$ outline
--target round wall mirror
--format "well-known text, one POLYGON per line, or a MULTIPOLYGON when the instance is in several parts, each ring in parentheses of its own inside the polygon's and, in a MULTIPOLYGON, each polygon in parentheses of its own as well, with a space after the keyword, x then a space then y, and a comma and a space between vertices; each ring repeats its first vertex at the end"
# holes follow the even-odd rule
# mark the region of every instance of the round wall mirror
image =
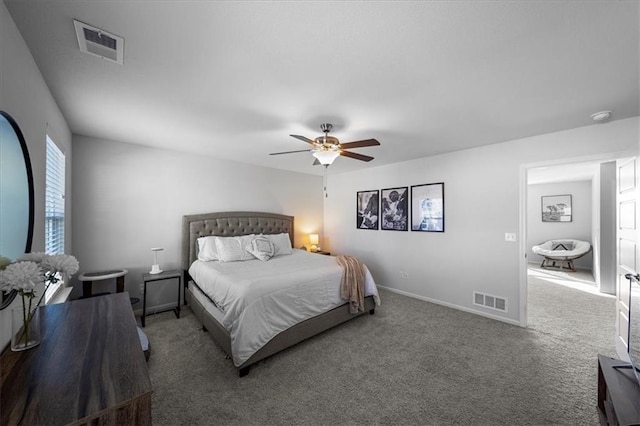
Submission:
MULTIPOLYGON (((31 251, 34 222, 34 187, 32 169, 28 149, 20 128, 12 117, 4 111, 0 111, 0 233, 2 237, 0 241, 0 255, 13 261, 23 254, 31 251)), ((17 294, 16 290, 8 292, 2 291, 0 302, 0 309, 5 309, 13 300, 17 294)))

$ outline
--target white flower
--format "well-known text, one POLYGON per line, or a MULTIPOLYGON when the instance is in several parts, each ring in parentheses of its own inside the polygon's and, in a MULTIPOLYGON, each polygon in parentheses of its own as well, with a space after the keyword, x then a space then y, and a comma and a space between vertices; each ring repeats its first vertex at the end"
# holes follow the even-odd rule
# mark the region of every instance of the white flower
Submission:
POLYGON ((42 259, 41 263, 44 270, 48 272, 52 275, 58 272, 67 276, 71 276, 77 272, 79 268, 79 264, 77 260, 74 256, 63 254, 58 254, 54 255, 47 255, 42 259))
POLYGON ((61 279, 61 274, 69 277, 77 272, 80 265, 74 256, 66 255, 51 255, 35 252, 24 254, 16 262, 7 264, 10 260, 0 256, 0 290, 6 291, 15 290, 20 294, 22 301, 23 330, 19 340, 25 339, 21 347, 26 348, 29 341, 29 333, 30 325, 34 315, 44 298, 47 288, 61 279), (36 286, 44 282, 45 289, 34 307, 33 300, 36 295, 36 286))
POLYGON ((43 271, 37 263, 30 261, 22 261, 8 265, 4 270, 0 271, 0 288, 3 290, 17 290, 22 292, 20 293, 31 293, 33 296, 36 285, 43 282, 43 271))

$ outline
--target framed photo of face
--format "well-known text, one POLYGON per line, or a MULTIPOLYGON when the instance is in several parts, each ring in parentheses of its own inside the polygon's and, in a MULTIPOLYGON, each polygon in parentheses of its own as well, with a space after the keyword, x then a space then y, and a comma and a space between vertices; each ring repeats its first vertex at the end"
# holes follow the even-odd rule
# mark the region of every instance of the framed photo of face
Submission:
POLYGON ((408 187, 398 187, 396 188, 382 189, 381 194, 381 230, 408 231, 408 187))
POLYGON ((411 230, 421 232, 444 232, 445 228, 444 203, 444 183, 427 184, 411 186, 411 230))

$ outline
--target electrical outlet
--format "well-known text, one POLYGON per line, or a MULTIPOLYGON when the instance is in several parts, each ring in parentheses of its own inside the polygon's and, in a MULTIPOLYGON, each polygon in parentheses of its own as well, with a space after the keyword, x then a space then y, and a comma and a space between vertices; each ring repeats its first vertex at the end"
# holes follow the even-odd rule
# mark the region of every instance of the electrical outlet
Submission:
POLYGON ((408 273, 405 271, 400 271, 400 277, 404 279, 408 279, 408 273))
POLYGON ((505 233, 505 241, 512 242, 516 242, 516 234, 514 233, 505 233))

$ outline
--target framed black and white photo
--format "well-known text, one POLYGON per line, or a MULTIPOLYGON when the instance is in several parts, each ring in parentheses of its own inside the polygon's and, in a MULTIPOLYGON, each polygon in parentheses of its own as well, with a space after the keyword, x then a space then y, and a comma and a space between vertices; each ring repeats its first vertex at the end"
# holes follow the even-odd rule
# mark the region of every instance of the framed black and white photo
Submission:
POLYGON ((444 232, 444 183, 427 184, 411 186, 411 230, 422 232, 444 232))
POLYGON ((572 195, 554 195, 552 196, 541 196, 542 220, 544 222, 572 222, 572 195))
POLYGON ((381 229, 385 230, 408 231, 408 187, 399 187, 397 188, 382 189, 381 194, 381 229))
POLYGON ((379 226, 379 190, 371 190, 367 191, 361 191, 357 192, 357 220, 356 224, 358 229, 369 229, 378 230, 379 226))

